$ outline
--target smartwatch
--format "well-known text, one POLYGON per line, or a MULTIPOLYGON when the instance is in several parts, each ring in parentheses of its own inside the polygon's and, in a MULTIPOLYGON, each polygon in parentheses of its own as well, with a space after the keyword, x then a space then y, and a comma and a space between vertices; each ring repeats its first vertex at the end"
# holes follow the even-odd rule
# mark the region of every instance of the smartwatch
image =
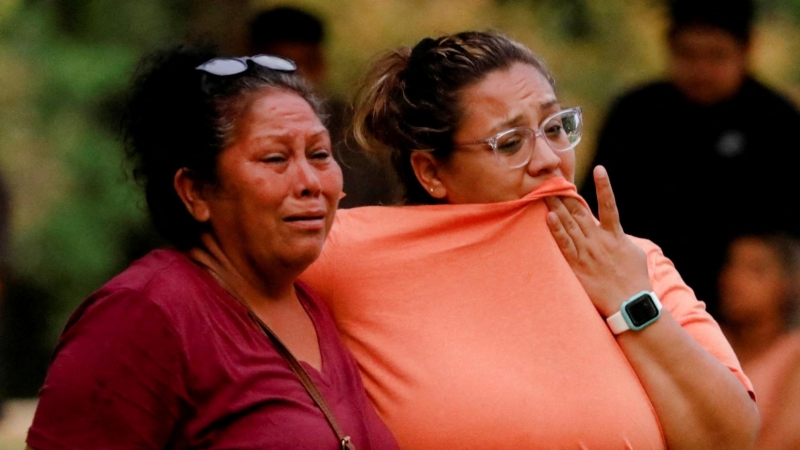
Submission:
POLYGON ((654 322, 660 317, 662 306, 656 294, 651 291, 643 291, 636 294, 629 299, 622 303, 620 311, 607 318, 606 321, 613 334, 617 335, 625 331, 630 330, 638 331, 648 326, 654 322))

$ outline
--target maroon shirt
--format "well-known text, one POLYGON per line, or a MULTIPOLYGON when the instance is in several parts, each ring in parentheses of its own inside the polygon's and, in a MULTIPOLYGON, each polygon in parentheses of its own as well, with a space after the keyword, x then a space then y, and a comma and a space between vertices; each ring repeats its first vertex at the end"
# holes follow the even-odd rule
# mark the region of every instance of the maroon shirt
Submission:
MULTIPOLYGON (((182 253, 161 249, 146 255, 83 302, 71 317, 61 337, 41 392, 38 408, 26 442, 34 449, 156 449, 215 448, 238 449, 338 449, 338 442, 324 416, 268 338, 254 324, 243 307, 211 277, 182 253)), ((298 282, 297 292, 318 333, 322 362, 322 372, 302 363, 331 407, 345 434, 350 435, 358 449, 396 449, 397 444, 368 402, 354 362, 341 343, 328 311, 308 288, 298 282)))

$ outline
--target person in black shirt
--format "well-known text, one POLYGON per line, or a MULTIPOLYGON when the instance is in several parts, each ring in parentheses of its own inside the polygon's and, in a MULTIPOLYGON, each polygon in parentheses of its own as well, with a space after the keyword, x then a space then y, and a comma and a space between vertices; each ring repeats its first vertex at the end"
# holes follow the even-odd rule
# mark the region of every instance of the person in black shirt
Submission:
MULTIPOLYGON (((613 106, 600 133, 594 165, 605 165, 613 184, 619 209, 625 213, 621 219, 626 232, 658 242, 699 298, 705 301, 711 314, 719 318, 715 282, 729 241, 740 234, 782 231, 797 234, 800 229, 795 203, 799 189, 794 174, 796 169, 790 162, 798 148, 797 133, 800 129, 800 114, 790 102, 752 77, 748 68, 754 7, 749 0, 675 0, 670 3, 671 25, 668 36, 669 67, 667 80, 652 83, 626 94, 613 106)), ((588 180, 581 192, 591 207, 596 208, 595 186, 588 180)))

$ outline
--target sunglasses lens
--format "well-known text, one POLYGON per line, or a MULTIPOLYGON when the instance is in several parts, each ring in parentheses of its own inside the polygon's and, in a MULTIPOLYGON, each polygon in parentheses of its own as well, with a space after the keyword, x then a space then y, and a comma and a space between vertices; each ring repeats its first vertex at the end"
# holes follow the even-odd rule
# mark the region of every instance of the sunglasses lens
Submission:
POLYGON ((270 55, 258 55, 250 58, 252 61, 262 66, 272 70, 290 72, 297 70, 294 62, 290 60, 270 55))
POLYGON ((218 59, 213 59, 197 67, 197 69, 219 76, 227 76, 243 72, 248 68, 246 62, 237 59, 223 58, 216 58, 218 59))

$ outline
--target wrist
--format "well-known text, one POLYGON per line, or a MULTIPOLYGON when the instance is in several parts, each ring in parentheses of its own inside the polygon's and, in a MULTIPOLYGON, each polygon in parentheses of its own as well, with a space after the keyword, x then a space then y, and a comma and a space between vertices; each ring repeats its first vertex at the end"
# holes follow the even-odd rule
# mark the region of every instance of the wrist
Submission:
POLYGON ((658 320, 661 314, 662 306, 658 297, 653 291, 641 291, 628 299, 621 304, 618 311, 607 317, 606 321, 610 329, 616 335, 629 330, 640 331, 658 320))

